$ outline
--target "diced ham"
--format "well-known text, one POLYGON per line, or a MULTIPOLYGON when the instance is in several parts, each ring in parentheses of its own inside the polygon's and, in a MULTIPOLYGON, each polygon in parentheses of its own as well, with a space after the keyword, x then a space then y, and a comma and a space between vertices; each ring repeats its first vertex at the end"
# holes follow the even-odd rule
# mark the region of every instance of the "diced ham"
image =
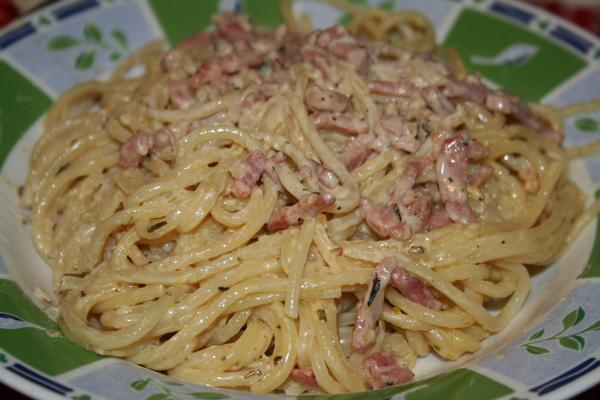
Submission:
POLYGON ((251 40, 252 28, 248 16, 242 15, 237 15, 230 12, 223 12, 212 17, 217 33, 223 38, 231 42, 234 42, 240 40, 251 40))
POLYGON ((535 194, 539 191, 540 185, 539 175, 536 170, 532 167, 527 167, 518 171, 518 175, 520 179, 524 182, 524 188, 527 193, 531 194, 535 194))
POLYGON ((444 207, 433 207, 432 210, 431 215, 429 219, 426 224, 426 230, 430 231, 444 227, 449 225, 453 223, 448 214, 448 213, 444 207))
POLYGON ((478 83, 473 83, 462 81, 450 81, 445 85, 444 93, 449 97, 454 97, 480 104, 484 104, 489 90, 485 85, 478 83))
POLYGON ((353 136, 366 133, 369 129, 369 123, 363 118, 361 118, 354 114, 349 113, 314 112, 310 116, 317 129, 336 132, 344 135, 353 136))
POLYGON ((547 137, 556 143, 560 143, 564 138, 564 134, 554 130, 535 116, 527 104, 519 98, 506 92, 499 90, 492 90, 488 88, 483 84, 460 81, 449 81, 445 88, 444 93, 450 97, 457 97, 469 101, 484 105, 489 109, 512 117, 518 122, 530 128, 547 137))
POLYGON ((412 83, 408 82, 398 82, 376 81, 370 81, 367 85, 370 93, 378 95, 394 97, 399 97, 410 96, 415 92, 416 88, 412 83))
POLYGON ((428 159, 420 158, 413 158, 407 163, 403 172, 393 189, 388 206, 393 207, 405 228, 408 236, 423 230, 430 217, 432 208, 432 195, 426 191, 421 189, 412 189, 422 171, 431 163, 428 159))
POLYGON ((339 71, 332 57, 324 51, 314 46, 306 45, 301 50, 302 56, 313 66, 320 72, 322 78, 327 82, 331 84, 339 83, 340 77, 339 71))
POLYGON ((201 62, 197 67, 195 73, 192 77, 190 81, 192 87, 199 88, 204 85, 211 85, 216 87, 221 88, 225 87, 226 83, 226 78, 221 67, 218 62, 212 61, 201 62))
POLYGON ((363 366, 368 376, 368 381, 373 389, 380 389, 391 386, 398 385, 411 381, 415 374, 409 369, 403 366, 396 356, 391 351, 375 352, 363 360, 363 366))
POLYGON ((193 47, 200 48, 205 48, 213 45, 216 38, 215 32, 204 31, 198 33, 183 40, 178 47, 180 49, 184 49, 193 47))
POLYGON ((478 167, 475 173, 468 178, 468 182, 470 186, 480 187, 484 185, 492 176, 494 171, 493 167, 487 164, 485 164, 478 167))
POLYGON ((315 31, 311 36, 311 40, 318 46, 323 47, 327 47, 333 44, 339 40, 345 38, 349 38, 353 40, 350 36, 349 33, 345 27, 340 25, 336 25, 325 29, 315 31))
POLYGON ((564 133, 556 131, 549 127, 536 116, 533 113, 527 104, 519 98, 502 91, 492 91, 487 96, 485 104, 490 110, 499 112, 511 116, 518 122, 532 129, 545 136, 552 141, 556 143, 561 143, 564 138, 564 133))
POLYGON ((173 144, 172 139, 172 138, 167 132, 165 129, 161 129, 159 130, 153 134, 152 139, 152 149, 159 150, 167 147, 173 144))
POLYGON ((456 135, 443 142, 441 151, 436 161, 436 168, 438 185, 440 192, 441 198, 445 205, 446 210, 451 220, 464 224, 473 223, 476 219, 468 203, 468 195, 466 189, 467 180, 468 154, 468 148, 464 140, 461 135, 456 135))
POLYGON ((475 139, 469 139, 467 143, 467 156, 469 160, 479 160, 484 158, 488 156, 489 152, 488 148, 475 139))
POLYGON ((283 26, 277 30, 276 37, 279 37, 281 44, 280 53, 277 59, 284 67, 288 67, 295 63, 302 61, 301 49, 305 43, 301 36, 294 32, 289 31, 285 26, 283 26))
POLYGON ((432 209, 432 199, 431 194, 424 190, 420 189, 411 189, 405 193, 395 205, 396 208, 402 222, 409 231, 411 235, 415 233, 421 232, 424 228, 431 215, 432 209))
POLYGON ((397 240, 405 240, 409 238, 411 234, 410 229, 405 226, 400 220, 398 215, 394 211, 394 207, 370 203, 368 199, 362 198, 360 201, 360 205, 365 217, 365 221, 370 228, 379 236, 383 238, 391 237, 397 240))
POLYGON ((359 74, 364 75, 368 72, 368 54, 366 50, 358 44, 356 40, 350 34, 345 27, 338 25, 324 30, 318 31, 313 35, 314 41, 317 46, 327 49, 340 59, 350 64, 359 74))
POLYGON ((324 194, 311 194, 301 197, 298 202, 293 205, 285 207, 274 212, 269 218, 267 222, 267 228, 270 232, 286 229, 291 226, 296 226, 301 224, 305 218, 317 216, 322 211, 335 203, 335 195, 328 193, 324 194))
POLYGON ((318 385, 315 374, 313 370, 308 368, 294 368, 291 372, 291 377, 297 382, 303 385, 308 386, 317 387, 318 385))
POLYGON ((370 146, 374 139, 373 134, 363 134, 349 140, 340 154, 338 158, 346 167, 350 171, 354 170, 365 162, 372 151, 370 146))
POLYGON ((396 264, 394 258, 386 257, 376 267, 372 278, 362 299, 357 304, 357 309, 353 331, 351 345, 354 350, 360 352, 365 352, 373 343, 375 339, 377 325, 382 313, 385 296, 385 290, 391 278, 392 271, 396 264))
POLYGON ((183 58, 183 53, 181 49, 177 48, 168 51, 165 55, 161 61, 161 68, 166 72, 172 71, 180 66, 183 58))
POLYGON ((408 273, 404 268, 398 266, 393 269, 391 277, 393 286, 401 292, 407 298, 425 307, 435 310, 440 310, 442 307, 442 303, 436 298, 431 290, 424 282, 408 273))
POLYGON ((119 163, 121 167, 128 168, 138 166, 142 159, 153 150, 159 150, 164 148, 173 144, 171 137, 164 129, 160 129, 153 134, 150 134, 144 131, 139 130, 120 146, 119 153, 119 163))
POLYGON ((394 187, 391 198, 392 202, 396 202, 400 200, 405 193, 412 189, 422 171, 432 162, 427 159, 418 157, 415 157, 408 161, 400 178, 394 187))
POLYGON ((320 89, 317 85, 311 84, 308 87, 305 93, 305 101, 308 108, 314 111, 323 111, 337 113, 342 113, 347 108, 349 101, 347 96, 340 92, 334 90, 320 89))
MULTIPOLYGON (((340 181, 338 176, 331 170, 323 166, 317 162, 311 159, 312 168, 308 167, 307 177, 313 176, 313 173, 316 174, 319 185, 324 192, 334 188, 338 185, 340 181)), ((300 172, 302 171, 303 167, 300 172)))
POLYGON ((194 104, 196 100, 192 89, 189 82, 184 79, 180 80, 169 80, 167 84, 169 99, 174 108, 182 110, 188 109, 190 106, 194 104))
POLYGON ((420 148, 421 144, 416 138, 414 134, 410 129, 404 118, 400 116, 385 115, 379 120, 378 128, 388 135, 389 140, 393 147, 405 151, 412 153, 416 152, 420 148))
POLYGON ((229 75, 238 73, 246 68, 260 66, 264 60, 263 54, 253 49, 245 42, 237 42, 233 51, 230 52, 215 60, 222 72, 229 75))
POLYGON ((250 195, 252 190, 256 185, 264 171, 265 171, 268 159, 261 151, 253 151, 243 164, 241 171, 235 171, 238 173, 234 177, 235 179, 230 186, 230 189, 235 198, 246 198, 250 195))
POLYGON ((335 50, 336 55, 347 62, 354 67, 358 74, 365 76, 368 72, 369 62, 368 52, 363 48, 356 46, 348 44, 341 44, 335 47, 336 51, 335 50))
POLYGON ((138 131, 133 135, 124 143, 121 145, 119 153, 119 163, 122 167, 127 168, 137 166, 143 157, 147 155, 152 146, 152 136, 146 132, 142 131, 138 131))

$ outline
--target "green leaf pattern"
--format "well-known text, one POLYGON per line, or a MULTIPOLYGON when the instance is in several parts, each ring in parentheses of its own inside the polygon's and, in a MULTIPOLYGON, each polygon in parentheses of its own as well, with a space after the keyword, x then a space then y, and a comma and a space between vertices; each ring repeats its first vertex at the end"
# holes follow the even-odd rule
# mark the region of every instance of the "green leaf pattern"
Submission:
POLYGON ((600 133, 600 126, 599 122, 591 118, 587 117, 582 117, 584 118, 579 118, 575 121, 575 125, 578 130, 583 132, 590 133, 600 133))
POLYGON ((84 36, 86 41, 90 43, 96 43, 98 44, 102 42, 102 35, 97 25, 96 25, 92 23, 89 23, 84 26, 84 36))
POLYGON ((150 385, 160 390, 159 392, 149 394, 146 398, 146 400, 176 400, 209 399, 215 400, 222 399, 230 399, 229 395, 223 393, 213 392, 185 392, 185 386, 181 383, 170 380, 162 380, 148 377, 148 378, 137 380, 131 383, 130 386, 134 391, 140 392, 148 388, 150 385))
POLYGON ((88 69, 93 65, 95 58, 95 52, 93 51, 85 51, 81 53, 80 53, 75 60, 75 68, 78 70, 84 70, 88 69))
POLYGON ((141 391, 145 389, 146 387, 150 382, 150 378, 145 378, 147 379, 138 380, 131 383, 131 388, 136 391, 141 391))
POLYGON ((544 354, 549 352, 549 350, 543 347, 533 346, 534 345, 532 345, 525 346, 525 348, 529 353, 536 355, 544 354))
POLYGON ((73 63, 75 69, 79 71, 83 71, 91 69, 97 60, 99 55, 106 53, 109 61, 114 63, 121 59, 128 48, 128 40, 126 35, 121 29, 114 29, 110 30, 110 35, 104 35, 100 27, 94 23, 89 22, 84 25, 81 39, 68 35, 58 35, 51 38, 46 44, 46 48, 51 51, 60 51, 73 48, 80 48, 81 50, 77 55, 73 63))
POLYGON ((531 335, 532 336, 528 339, 531 341, 540 338, 544 333, 544 329, 543 329, 541 330, 540 330, 531 335))
POLYGON ((66 35, 60 35, 52 38, 47 44, 47 48, 50 50, 59 50, 69 48, 78 45, 80 42, 76 39, 66 35))
POLYGON ((565 330, 570 328, 573 326, 575 326, 581 322, 585 316, 585 311, 580 307, 577 308, 565 316, 562 321, 563 326, 565 330))
POLYGON ((539 344, 554 341, 558 341, 559 345, 566 349, 574 351, 582 351, 586 345, 586 341, 583 334, 600 330, 600 320, 597 321, 583 329, 570 333, 568 331, 582 323, 586 315, 585 310, 580 306, 567 314, 562 320, 563 329, 554 335, 544 338, 545 329, 538 330, 530 336, 527 342, 520 345, 529 353, 535 355, 540 355, 552 352, 548 348, 540 346, 539 344))
POLYGON ((574 336, 570 336, 564 337, 559 340, 560 345, 566 348, 577 351, 582 351, 585 346, 585 339, 580 336, 576 335, 574 336))

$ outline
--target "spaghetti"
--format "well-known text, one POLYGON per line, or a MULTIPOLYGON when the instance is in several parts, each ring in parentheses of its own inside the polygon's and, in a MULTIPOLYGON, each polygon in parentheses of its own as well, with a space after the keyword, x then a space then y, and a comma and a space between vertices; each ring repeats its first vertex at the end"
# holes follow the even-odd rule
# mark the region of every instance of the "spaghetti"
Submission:
POLYGON ((107 81, 81 84, 62 95, 47 114, 44 133, 35 146, 22 200, 32 211, 33 238, 40 254, 54 268, 57 291, 61 296, 59 323, 66 336, 97 353, 119 357, 194 383, 262 392, 357 392, 411 381, 416 360, 432 351, 450 361, 479 349, 482 339, 503 329, 521 308, 530 289, 527 265, 549 265, 560 255, 575 224, 580 228, 585 198, 567 176, 568 156, 560 146, 562 131, 560 112, 549 107, 529 106, 512 95, 485 87, 477 76, 466 72, 455 53, 449 65, 433 57, 434 35, 430 24, 420 14, 362 10, 334 1, 353 15, 350 31, 338 26, 304 35, 307 23, 292 21, 273 32, 255 29, 246 17, 225 13, 214 17, 215 31, 199 33, 166 53, 160 43, 150 44, 127 59, 107 81), (492 313, 488 304, 503 301, 500 313, 492 313))

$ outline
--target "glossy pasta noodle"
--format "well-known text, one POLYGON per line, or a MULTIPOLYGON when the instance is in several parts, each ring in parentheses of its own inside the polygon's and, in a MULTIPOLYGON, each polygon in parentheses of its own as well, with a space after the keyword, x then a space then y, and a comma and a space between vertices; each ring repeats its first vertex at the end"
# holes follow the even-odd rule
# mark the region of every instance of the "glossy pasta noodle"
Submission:
POLYGON ((567 176, 569 156, 560 146, 562 130, 560 110, 525 103, 506 93, 485 87, 476 75, 467 73, 454 52, 445 64, 429 52, 435 49, 434 32, 425 18, 415 13, 362 10, 334 1, 353 15, 348 31, 340 27, 309 33, 307 20, 288 20, 288 26, 270 32, 252 27, 247 18, 226 13, 215 17, 215 30, 193 36, 166 53, 161 43, 150 44, 127 59, 107 81, 80 84, 62 95, 47 114, 44 132, 33 150, 22 202, 32 209, 33 238, 40 254, 54 268, 56 289, 61 297, 59 323, 64 334, 95 352, 122 358, 186 381, 258 392, 357 392, 411 381, 416 360, 433 351, 446 360, 479 350, 482 339, 503 329, 521 308, 531 287, 526 265, 549 265, 560 255, 573 228, 592 218, 598 205, 583 215, 584 197, 567 176))

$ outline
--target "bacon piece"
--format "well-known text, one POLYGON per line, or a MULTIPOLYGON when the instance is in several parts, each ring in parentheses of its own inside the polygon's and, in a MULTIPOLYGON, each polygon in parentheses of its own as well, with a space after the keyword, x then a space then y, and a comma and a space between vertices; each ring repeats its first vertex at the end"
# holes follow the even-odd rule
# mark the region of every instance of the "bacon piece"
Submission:
POLYGON ((138 131, 122 144, 119 151, 119 164, 125 168, 136 167, 145 155, 146 156, 152 147, 153 143, 153 140, 151 135, 144 131, 138 131))
POLYGON ((267 228, 270 232, 286 229, 291 226, 295 226, 300 225, 305 218, 310 217, 315 217, 322 211, 335 203, 335 195, 328 193, 324 194, 311 194, 301 197, 297 203, 283 208, 274 212, 269 218, 267 222, 267 228))
POLYGON ((208 62, 203 62, 198 65, 195 73, 190 80, 191 87, 198 88, 206 84, 212 85, 218 88, 224 88, 226 84, 226 78, 221 67, 220 67, 218 62, 214 62, 206 61, 208 62))
POLYGON ((327 192, 331 189, 335 188, 340 182, 339 177, 331 170, 323 166, 314 160, 310 160, 311 162, 311 167, 307 166, 302 167, 299 172, 299 177, 300 181, 305 181, 311 177, 316 174, 318 182, 320 187, 323 192, 327 192))
POLYGON ((342 93, 334 90, 328 90, 319 88, 317 85, 312 84, 307 87, 305 97, 305 101, 308 108, 314 111, 324 111, 338 113, 344 112, 348 105, 348 97, 342 93))
POLYGON ((176 48, 168 51, 165 55, 161 61, 161 67, 163 71, 168 72, 173 70, 179 67, 183 58, 183 53, 180 48, 176 48))
POLYGON ((327 49, 340 59, 345 61, 352 65, 359 74, 365 75, 368 71, 368 54, 365 48, 360 47, 354 37, 349 33, 345 27, 337 25, 315 33, 311 39, 318 46, 327 49))
POLYGON ((194 94, 190 85, 189 81, 184 79, 180 80, 169 80, 167 84, 169 99, 171 103, 176 109, 183 110, 188 109, 196 100, 194 94))
POLYGON ((537 171, 532 167, 526 167, 526 168, 519 170, 518 173, 519 178, 524 182, 524 188, 526 192, 531 194, 535 194, 539 191, 540 185, 539 177, 537 171))
POLYGON ((479 160, 487 157, 489 153, 489 149, 485 146, 475 139, 469 139, 467 145, 467 156, 469 160, 479 160))
POLYGON ((408 231, 408 236, 423 230, 430 217, 432 208, 432 195, 426 191, 421 189, 412 189, 421 173, 430 163, 427 159, 421 158, 413 158, 407 164, 400 178, 393 189, 390 201, 388 205, 394 207, 403 224, 408 231))
POLYGON ((291 372, 291 377, 297 382, 306 386, 311 386, 315 387, 319 386, 314 372, 311 368, 294 368, 291 372))
POLYGON ((152 139, 152 150, 159 150, 167 147, 173 144, 172 138, 165 129, 160 129, 153 134, 152 139))
POLYGON ((201 48, 211 46, 213 45, 216 38, 216 36, 214 32, 203 31, 193 35, 183 40, 178 47, 180 49, 184 49, 188 48, 195 47, 201 48))
POLYGON ((407 82, 398 82, 376 81, 370 81, 367 85, 370 93, 378 95, 394 97, 403 97, 412 95, 416 89, 413 83, 407 82))
POLYGON ((513 95, 500 91, 494 91, 487 95, 485 104, 490 110, 499 112, 513 117, 518 122, 532 129, 545 136, 550 140, 556 143, 561 143, 564 138, 564 133, 556 131, 547 125, 534 115, 529 106, 519 98, 513 95))
POLYGON ((248 40, 252 39, 252 28, 248 16, 234 14, 231 12, 223 12, 212 17, 217 33, 223 38, 231 42, 234 42, 240 40, 248 40))
POLYGON ((480 104, 484 104, 486 100, 489 90, 485 85, 478 83, 471 83, 463 81, 449 81, 446 85, 443 93, 450 97, 454 97, 480 104))
POLYGON ((295 82, 292 76, 287 70, 276 68, 277 64, 274 64, 273 67, 275 68, 272 72, 270 76, 265 80, 265 84, 290 85, 295 82))
POLYGON ((384 350, 384 351, 371 354, 363 361, 363 367, 367 373, 369 383, 373 389, 378 389, 401 384, 411 381, 415 374, 409 369, 403 366, 392 352, 384 350))
POLYGON ((354 114, 347 113, 314 112, 310 116, 316 128, 328 131, 333 131, 345 135, 352 136, 367 133, 369 129, 369 125, 364 118, 360 118, 354 114))
POLYGON ((391 277, 393 286, 401 292, 407 298, 425 307, 435 310, 439 310, 442 308, 442 304, 434 295, 429 287, 422 281, 420 279, 413 276, 405 269, 401 267, 397 267, 393 269, 391 277))
POLYGON ((438 185, 442 201, 445 203, 445 207, 451 220, 465 224, 473 223, 476 219, 468 203, 468 196, 466 191, 468 162, 467 164, 468 149, 463 138, 459 134, 453 137, 448 139, 443 142, 441 151, 436 162, 436 167, 438 185))
POLYGON ((277 59, 284 67, 288 67, 295 63, 302 61, 301 49, 305 44, 304 40, 299 34, 290 31, 283 25, 276 31, 276 39, 280 38, 281 47, 279 56, 277 59))
POLYGON ((230 189, 235 198, 246 198, 250 195, 252 190, 256 185, 265 170, 268 159, 261 151, 253 151, 245 161, 240 173, 239 171, 234 178, 236 178, 230 186, 230 189))
POLYGON ((323 79, 331 84, 337 84, 340 79, 339 71, 331 56, 327 53, 314 46, 309 45, 305 45, 301 51, 302 56, 311 64, 318 69, 323 79))
POLYGON ((382 260, 376 267, 372 278, 362 299, 357 302, 357 311, 352 336, 351 347, 358 352, 365 352, 374 342, 376 335, 377 322, 381 316, 385 297, 385 289, 390 281, 393 269, 396 265, 395 259, 388 257, 382 260))
POLYGON ((433 207, 432 210, 431 215, 425 226, 426 230, 430 231, 436 229, 444 227, 453 223, 448 214, 448 213, 444 207, 433 207))
POLYGON ((468 182, 470 186, 480 187, 486 183, 492 176, 494 171, 493 167, 487 164, 479 166, 477 170, 473 175, 469 177, 468 182))
POLYGON ((367 198, 361 198, 360 203, 361 208, 365 216, 365 221, 370 228, 378 235, 383 238, 391 237, 398 240, 405 240, 409 238, 411 234, 410 230, 400 221, 399 217, 391 206, 387 206, 375 204, 371 204, 367 198))
POLYGON ((340 43, 334 46, 333 46, 332 50, 336 56, 350 64, 356 70, 358 74, 365 76, 368 73, 369 61, 367 50, 356 45, 348 43, 340 43))
POLYGON ((338 158, 346 167, 350 171, 354 170, 365 162, 371 153, 370 145, 374 140, 373 134, 363 134, 349 140, 340 154, 338 158))
POLYGON ((333 44, 337 43, 337 41, 344 38, 354 40, 349 34, 347 30, 344 26, 339 25, 335 25, 328 28, 314 32, 311 38, 316 44, 317 46, 324 47, 328 47, 333 44))
POLYGON ((378 126, 380 130, 386 133, 393 147, 412 153, 416 152, 420 148, 421 144, 410 130, 404 118, 400 116, 384 115, 380 120, 378 126))
POLYGON ((431 215, 432 209, 432 199, 431 194, 424 190, 418 189, 411 189, 402 196, 400 200, 396 205, 397 211, 400 215, 400 219, 409 231, 411 235, 419 232, 423 230, 431 215))

